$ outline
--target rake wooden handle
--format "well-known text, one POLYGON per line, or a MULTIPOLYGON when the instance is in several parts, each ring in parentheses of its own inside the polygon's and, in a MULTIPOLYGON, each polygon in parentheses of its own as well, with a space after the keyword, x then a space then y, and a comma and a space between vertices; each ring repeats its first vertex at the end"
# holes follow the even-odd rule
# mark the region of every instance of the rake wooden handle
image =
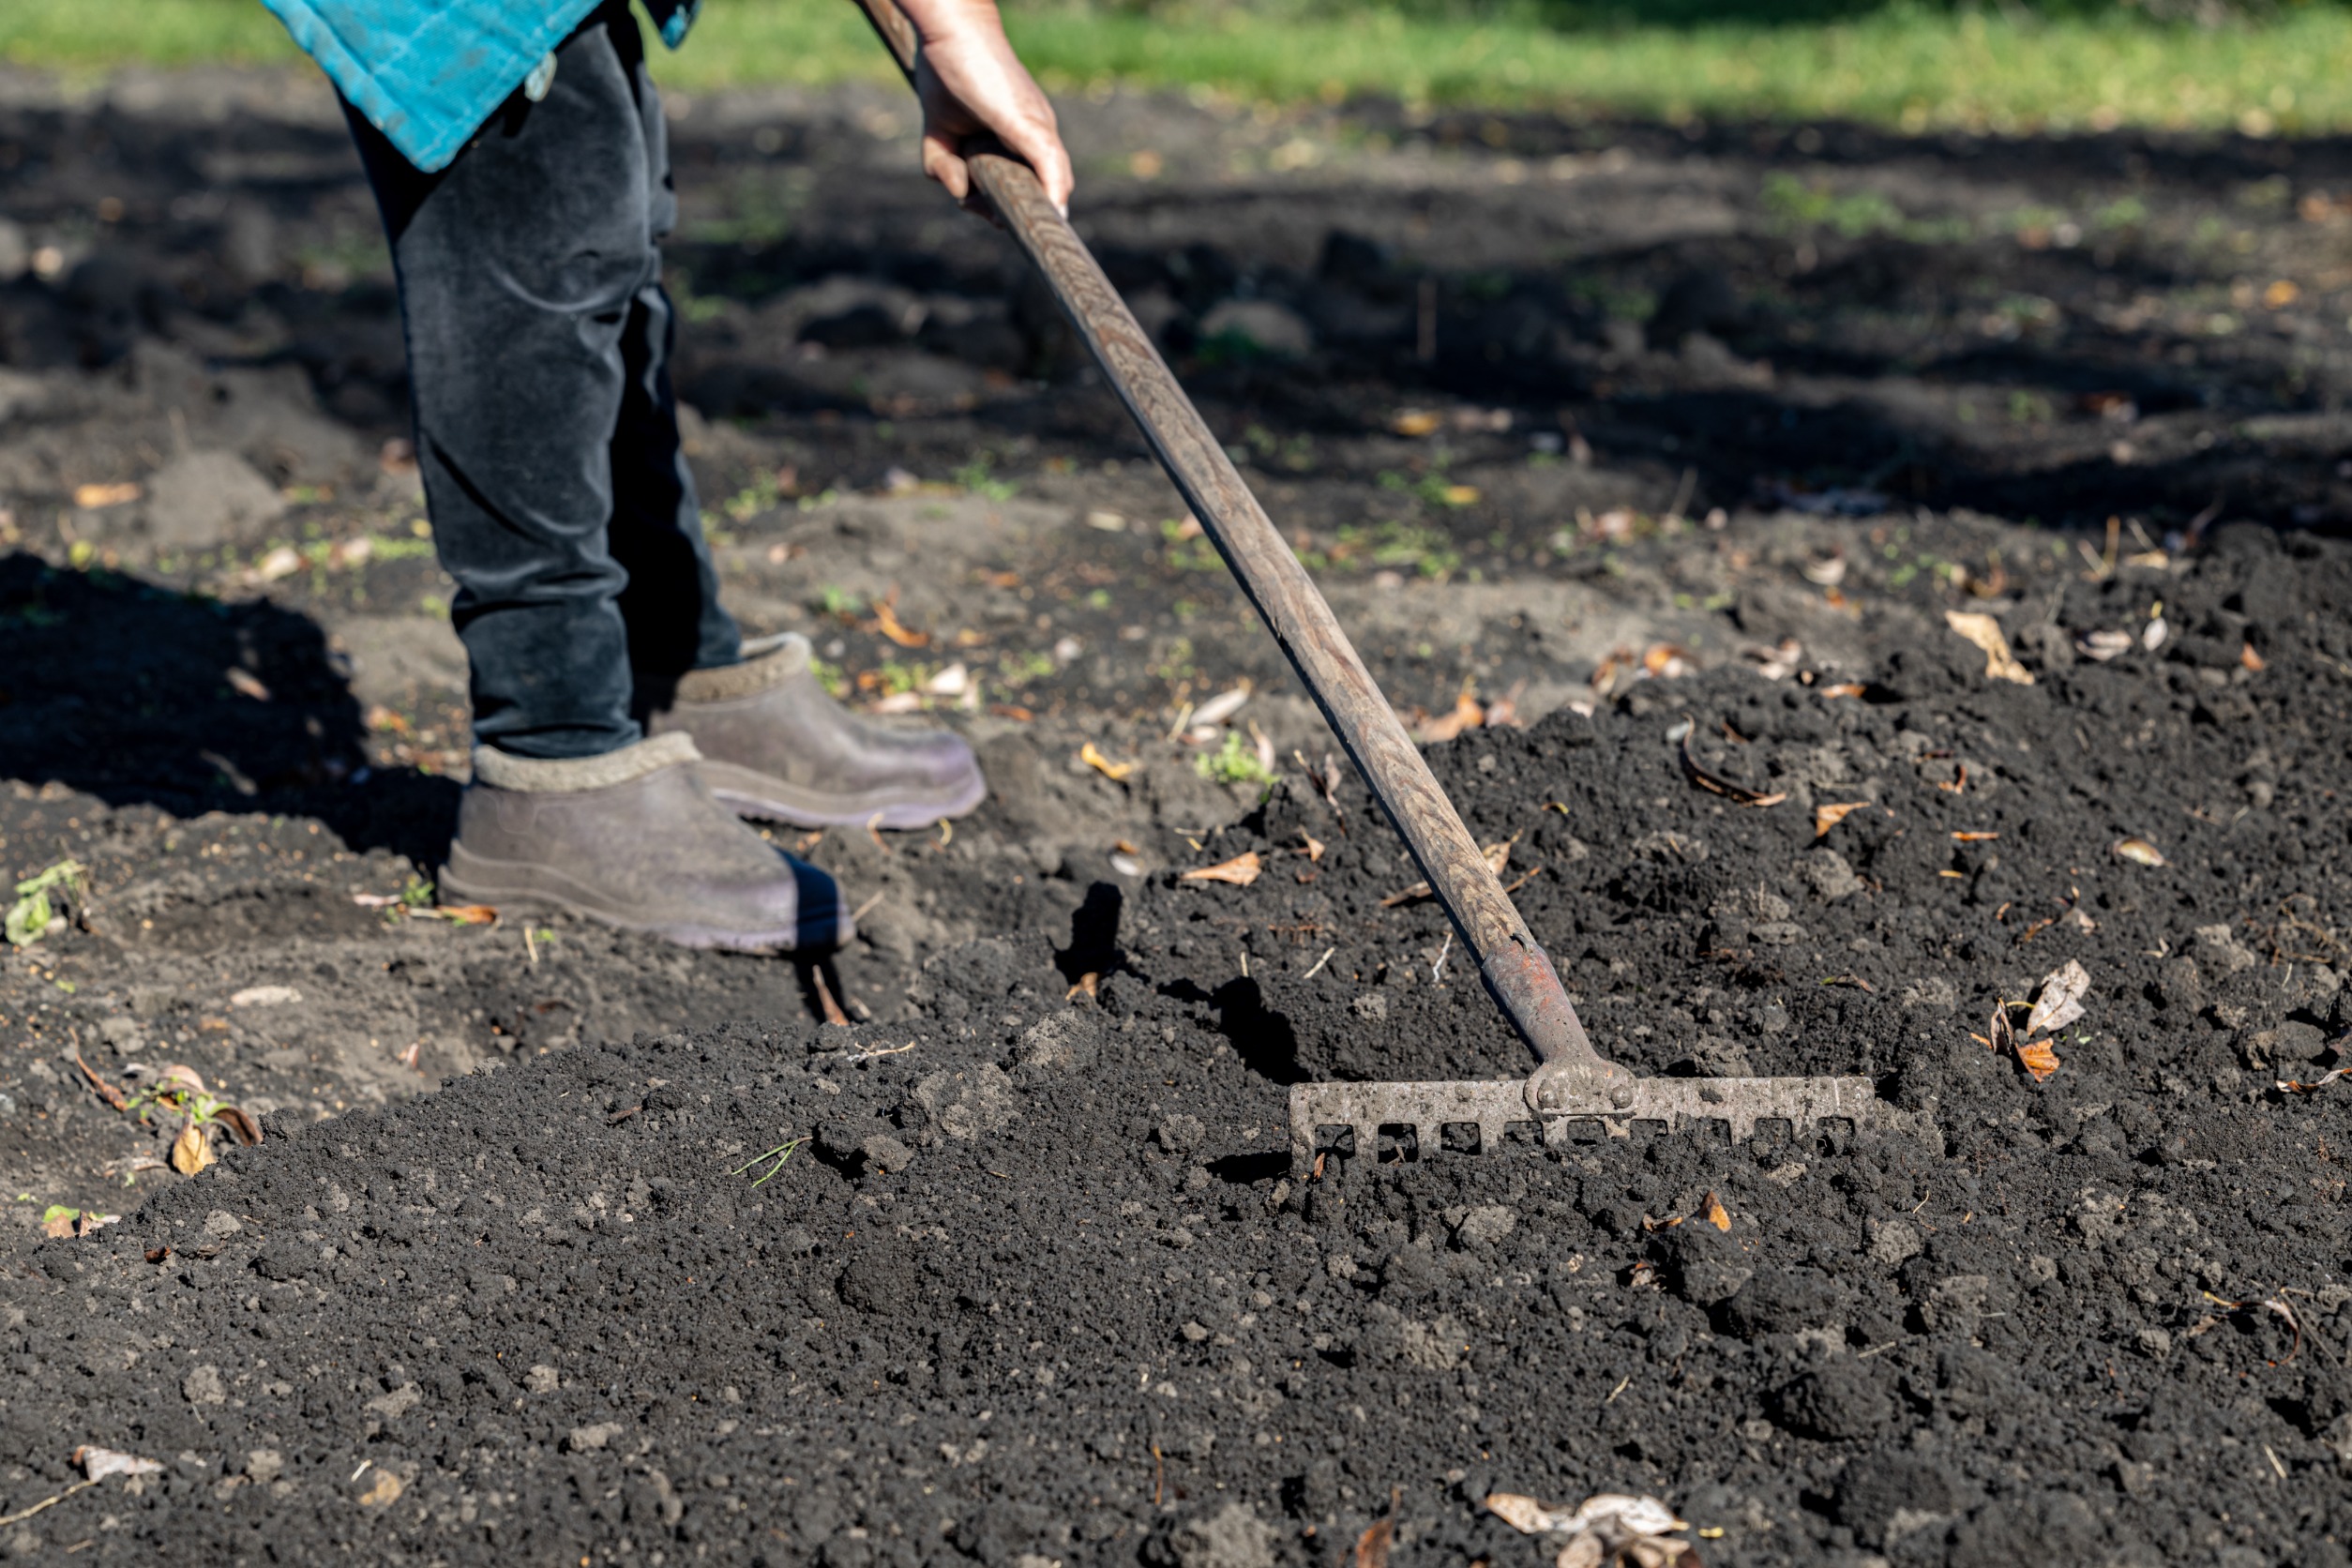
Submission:
MULTIPOLYGON (((1078 234, 1050 203, 1030 167, 998 150, 977 150, 966 158, 974 184, 1043 275, 1086 344, 1407 845, 1506 1016, 1545 1064, 1529 1087, 1531 1099, 1546 1085, 1575 1095, 1604 1091, 1619 1071, 1597 1057, 1549 958, 1526 927, 1489 865, 1320 595, 1078 234)), ((894 0, 856 0, 912 84, 919 45, 915 28, 894 0)))

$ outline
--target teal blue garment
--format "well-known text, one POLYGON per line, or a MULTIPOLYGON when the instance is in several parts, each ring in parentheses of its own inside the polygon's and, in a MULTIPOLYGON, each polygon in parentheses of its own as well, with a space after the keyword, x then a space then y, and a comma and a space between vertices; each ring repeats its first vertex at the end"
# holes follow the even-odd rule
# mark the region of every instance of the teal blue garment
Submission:
MULTIPOLYGON (((346 98, 415 167, 430 173, 447 166, 488 118, 598 5, 597 0, 263 0, 346 98)), ((646 8, 669 48, 678 48, 691 24, 701 0, 645 0, 646 8)))

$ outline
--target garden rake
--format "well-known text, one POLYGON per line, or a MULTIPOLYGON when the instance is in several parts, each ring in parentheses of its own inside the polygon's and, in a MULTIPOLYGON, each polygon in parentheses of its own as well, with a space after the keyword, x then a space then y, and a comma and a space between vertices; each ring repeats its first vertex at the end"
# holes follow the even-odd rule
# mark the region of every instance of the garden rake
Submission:
MULTIPOLYGON (((1483 1082, 1309 1083, 1292 1086, 1289 1112, 1292 1166, 1304 1173, 1321 1148, 1348 1134, 1368 1154, 1383 1130, 1425 1154, 1453 1144, 1485 1151, 1502 1148, 1509 1126, 1534 1123, 1548 1141, 1565 1141, 1579 1123, 1621 1137, 1636 1123, 1726 1122, 1735 1139, 1752 1136, 1760 1121, 1786 1120, 1794 1131, 1827 1119, 1892 1123, 1910 1119, 1879 1100, 1868 1078, 1640 1078, 1595 1053, 1559 976, 1300 562, 1281 537, 1106 275, 1027 166, 996 146, 967 155, 972 183, 1035 264, 1410 850, 1502 1012, 1541 1061, 1529 1079, 1483 1082)), ((895 0, 857 0, 912 84, 919 48, 916 31, 895 0)))

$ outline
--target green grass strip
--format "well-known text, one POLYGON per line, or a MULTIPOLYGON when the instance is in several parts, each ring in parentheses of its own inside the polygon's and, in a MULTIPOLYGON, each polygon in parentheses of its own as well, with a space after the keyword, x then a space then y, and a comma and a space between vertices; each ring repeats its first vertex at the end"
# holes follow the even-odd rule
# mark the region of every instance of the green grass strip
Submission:
MULTIPOLYGON (((1377 94, 1434 106, 1463 104, 1659 118, 1847 118, 1916 131, 2070 132, 2118 125, 2295 135, 2352 128, 2352 11, 2308 3, 2269 23, 2208 29, 2155 24, 2117 11, 2049 19, 1901 6, 1839 21, 1554 27, 1534 20, 1448 20, 1372 9, 1346 16, 1230 8, 1194 17, 1031 7, 1014 12, 1011 31, 1033 68, 1060 92, 1107 83, 1210 89, 1254 101, 1292 102, 1377 94)), ((78 4, 0 7, 0 60, 83 76, 128 64, 273 63, 296 57, 277 23, 254 0, 78 0, 78 4)), ((688 91, 763 83, 890 80, 886 65, 848 0, 713 0, 687 48, 656 67, 665 84, 688 91)))

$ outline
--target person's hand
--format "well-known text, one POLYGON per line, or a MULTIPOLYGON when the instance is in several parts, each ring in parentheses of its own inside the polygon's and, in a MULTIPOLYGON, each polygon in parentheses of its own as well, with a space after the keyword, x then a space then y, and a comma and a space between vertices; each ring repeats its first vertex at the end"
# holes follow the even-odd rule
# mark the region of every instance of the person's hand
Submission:
POLYGON ((1009 152, 1034 169, 1047 195, 1065 215, 1074 179, 1052 106, 1010 46, 993 0, 900 0, 921 40, 917 62, 917 88, 925 118, 921 153, 924 171, 969 210, 988 216, 988 204, 973 188, 964 155, 971 139, 992 133, 1009 152))

